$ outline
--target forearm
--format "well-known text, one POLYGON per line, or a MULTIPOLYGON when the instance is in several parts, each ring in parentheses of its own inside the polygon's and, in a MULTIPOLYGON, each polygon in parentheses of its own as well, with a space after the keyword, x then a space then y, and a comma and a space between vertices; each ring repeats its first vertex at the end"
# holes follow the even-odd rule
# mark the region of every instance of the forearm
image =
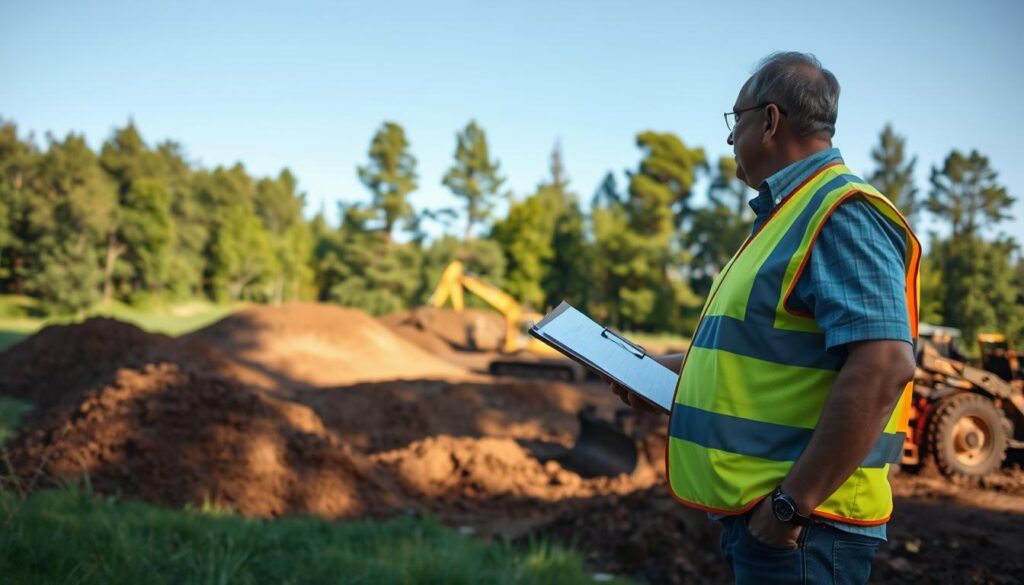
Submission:
POLYGON ((880 359, 848 361, 838 375, 811 440, 782 483, 782 489, 794 498, 801 513, 809 513, 833 493, 865 459, 877 442, 887 423, 907 381, 906 360, 897 355, 895 360, 880 359))

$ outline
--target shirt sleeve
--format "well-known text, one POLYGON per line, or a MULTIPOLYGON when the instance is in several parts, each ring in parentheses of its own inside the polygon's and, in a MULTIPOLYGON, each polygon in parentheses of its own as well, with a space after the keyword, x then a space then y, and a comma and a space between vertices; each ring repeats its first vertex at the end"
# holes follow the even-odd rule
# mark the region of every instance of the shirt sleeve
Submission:
POLYGON ((852 342, 872 340, 900 340, 912 343, 905 290, 906 284, 904 257, 906 248, 905 232, 864 199, 856 198, 841 204, 828 218, 811 250, 808 263, 798 282, 792 302, 799 308, 812 314, 825 335, 827 349, 831 351, 852 342))

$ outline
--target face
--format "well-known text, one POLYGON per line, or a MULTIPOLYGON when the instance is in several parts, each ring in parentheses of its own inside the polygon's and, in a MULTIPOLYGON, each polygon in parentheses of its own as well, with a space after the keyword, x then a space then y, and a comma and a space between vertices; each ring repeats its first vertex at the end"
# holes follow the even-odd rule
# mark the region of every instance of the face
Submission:
MULTIPOLYGON (((756 169, 764 156, 764 149, 761 141, 760 122, 763 110, 752 110, 738 114, 732 130, 727 139, 727 143, 732 146, 736 163, 736 177, 749 186, 755 189, 759 186, 751 183, 749 171, 756 169)), ((733 111, 751 107, 755 105, 747 95, 748 81, 741 89, 733 107, 733 111)))

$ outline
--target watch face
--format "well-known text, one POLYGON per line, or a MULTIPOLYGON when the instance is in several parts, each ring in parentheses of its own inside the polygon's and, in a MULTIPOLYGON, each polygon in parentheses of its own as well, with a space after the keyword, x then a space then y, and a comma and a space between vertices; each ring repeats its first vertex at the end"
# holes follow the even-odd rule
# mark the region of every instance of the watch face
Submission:
POLYGON ((789 522, 793 517, 796 511, 784 501, 780 499, 775 499, 772 503, 774 513, 777 519, 783 522, 789 522))

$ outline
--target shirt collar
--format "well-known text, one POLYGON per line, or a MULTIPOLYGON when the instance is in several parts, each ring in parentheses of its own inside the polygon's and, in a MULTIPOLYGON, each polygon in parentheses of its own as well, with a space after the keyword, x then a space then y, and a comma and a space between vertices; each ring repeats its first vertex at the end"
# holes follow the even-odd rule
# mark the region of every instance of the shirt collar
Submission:
POLYGON ((782 199, 819 169, 825 165, 837 162, 842 164, 843 160, 838 148, 830 148, 810 155, 783 168, 767 178, 760 185, 757 196, 749 201, 750 206, 758 216, 769 214, 782 199))

